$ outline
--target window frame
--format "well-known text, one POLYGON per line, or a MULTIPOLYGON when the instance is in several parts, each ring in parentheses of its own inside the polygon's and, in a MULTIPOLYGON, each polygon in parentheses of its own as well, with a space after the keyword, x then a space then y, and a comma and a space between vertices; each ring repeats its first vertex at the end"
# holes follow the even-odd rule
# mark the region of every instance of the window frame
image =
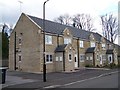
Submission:
POLYGON ((94 41, 91 41, 90 44, 91 47, 95 47, 95 45, 96 45, 94 41))
POLYGON ((45 44, 53 44, 52 40, 52 36, 50 35, 45 35, 45 44))
POLYGON ((85 54, 80 54, 80 62, 84 62, 85 60, 85 54), (82 57, 81 58, 81 56, 82 56, 82 57))
POLYGON ((80 48, 84 48, 84 41, 80 40, 79 42, 79 46, 80 48))
POLYGON ((51 54, 46 54, 46 58, 45 56, 46 60, 45 58, 46 63, 52 63, 53 61, 53 55, 51 54), (52 55, 52 59, 51 57, 52 55))
POLYGON ((72 43, 72 39, 70 38, 64 38, 64 44, 67 44, 72 43))
POLYGON ((70 53, 69 52, 68 57, 69 61, 72 61, 72 54, 70 53))

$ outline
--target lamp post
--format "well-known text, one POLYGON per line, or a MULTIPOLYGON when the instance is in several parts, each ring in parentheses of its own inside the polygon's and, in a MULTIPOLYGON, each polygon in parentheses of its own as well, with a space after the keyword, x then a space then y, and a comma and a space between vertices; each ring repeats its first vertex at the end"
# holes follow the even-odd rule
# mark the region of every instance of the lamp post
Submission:
POLYGON ((46 82, 46 68, 45 55, 45 4, 50 0, 46 0, 43 5, 43 43, 44 41, 43 46, 43 55, 44 59, 43 64, 43 82, 46 82))

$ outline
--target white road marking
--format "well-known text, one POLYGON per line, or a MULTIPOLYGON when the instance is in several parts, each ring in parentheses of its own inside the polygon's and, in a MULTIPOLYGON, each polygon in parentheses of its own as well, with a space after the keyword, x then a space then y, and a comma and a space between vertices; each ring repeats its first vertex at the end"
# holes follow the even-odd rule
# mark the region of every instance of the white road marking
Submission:
POLYGON ((86 79, 82 80, 69 83, 62 85, 54 85, 43 87, 44 88, 54 88, 62 86, 67 86, 78 83, 90 80, 102 77, 103 76, 110 75, 111 74, 118 73, 120 71, 117 71, 113 72, 102 74, 98 76, 86 79))

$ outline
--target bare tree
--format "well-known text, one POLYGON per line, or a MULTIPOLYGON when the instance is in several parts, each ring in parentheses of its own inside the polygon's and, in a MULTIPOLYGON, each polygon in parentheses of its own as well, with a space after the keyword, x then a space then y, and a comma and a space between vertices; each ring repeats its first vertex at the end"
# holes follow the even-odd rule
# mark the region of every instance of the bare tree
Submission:
POLYGON ((71 18, 69 14, 64 14, 66 15, 61 15, 58 17, 54 19, 54 21, 65 25, 70 25, 71 23, 71 18))
POLYGON ((86 28, 85 24, 86 25, 84 14, 76 14, 78 15, 74 15, 73 20, 74 27, 76 27, 80 29, 85 29, 86 28))
POLYGON ((104 38, 105 37, 112 42, 114 42, 117 36, 118 26, 118 22, 117 18, 112 15, 114 14, 107 15, 109 14, 107 14, 100 17, 101 19, 102 26, 103 34, 104 38))
POLYGON ((88 31, 92 31, 95 30, 93 26, 93 21, 92 17, 88 14, 76 14, 78 15, 74 15, 73 20, 73 26, 79 28, 79 29, 83 29, 88 31))

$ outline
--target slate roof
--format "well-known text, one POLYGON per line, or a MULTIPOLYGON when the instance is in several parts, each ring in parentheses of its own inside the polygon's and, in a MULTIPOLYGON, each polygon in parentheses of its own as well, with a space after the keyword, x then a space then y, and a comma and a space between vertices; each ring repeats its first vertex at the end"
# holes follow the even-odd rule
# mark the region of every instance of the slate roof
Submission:
MULTIPOLYGON (((63 31, 67 28, 72 32, 73 36, 81 39, 89 40, 89 35, 94 32, 89 32, 85 30, 79 29, 75 27, 69 26, 54 22, 46 20, 45 21, 45 26, 46 24, 45 28, 45 32, 55 34, 63 35, 63 31)), ((39 18, 32 16, 28 15, 32 20, 42 28, 43 28, 43 20, 39 18)))
POLYGON ((87 53, 93 53, 95 49, 95 47, 91 47, 87 49, 86 52, 87 53))
MULTIPOLYGON (((96 40, 99 42, 101 42, 101 38, 102 36, 100 34, 92 32, 87 31, 85 30, 79 29, 75 27, 69 26, 54 22, 47 20, 45 20, 45 32, 49 33, 62 35, 64 30, 67 28, 71 31, 73 36, 77 38, 79 38, 83 40, 89 40, 89 37, 91 33, 93 33, 93 35, 94 35, 96 40)), ((42 28, 43 28, 43 19, 36 17, 28 15, 27 16, 29 17, 37 24, 42 28)))
POLYGON ((113 49, 108 49, 106 52, 106 54, 113 54, 113 49))
POLYGON ((58 45, 56 49, 55 48, 55 52, 61 52, 65 51, 65 46, 66 48, 67 44, 62 44, 64 45, 58 45))

